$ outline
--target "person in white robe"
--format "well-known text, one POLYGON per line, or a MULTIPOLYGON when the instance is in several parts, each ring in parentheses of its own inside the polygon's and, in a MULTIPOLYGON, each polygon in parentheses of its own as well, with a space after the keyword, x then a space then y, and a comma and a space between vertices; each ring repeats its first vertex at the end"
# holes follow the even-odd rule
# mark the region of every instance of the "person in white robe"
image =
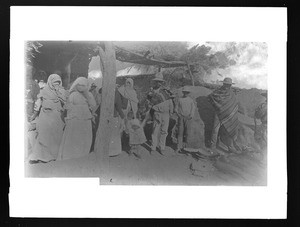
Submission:
POLYGON ((62 82, 60 76, 56 74, 51 74, 48 78, 46 86, 42 89, 38 95, 38 99, 35 104, 34 113, 30 120, 31 121, 35 120, 36 124, 36 129, 37 137, 35 142, 32 146, 32 152, 29 157, 29 163, 46 162, 56 160, 58 153, 61 140, 63 134, 64 124, 62 117, 67 97, 67 93, 62 86, 62 82))
POLYGON ((67 103, 67 117, 65 118, 66 124, 62 140, 59 151, 58 160, 72 159, 82 157, 89 154, 92 142, 92 122, 94 109, 96 108, 96 103, 94 98, 92 94, 88 91, 89 87, 87 78, 79 77, 74 82, 71 87, 69 92, 70 94, 67 103))

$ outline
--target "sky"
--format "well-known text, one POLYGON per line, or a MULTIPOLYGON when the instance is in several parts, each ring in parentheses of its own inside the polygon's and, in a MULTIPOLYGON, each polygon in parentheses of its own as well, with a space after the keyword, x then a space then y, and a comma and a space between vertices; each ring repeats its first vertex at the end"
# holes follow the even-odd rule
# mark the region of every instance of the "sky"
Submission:
MULTIPOLYGON (((267 48, 267 44, 263 43, 247 42, 248 43, 219 42, 199 42, 198 45, 204 45, 212 47, 211 52, 222 51, 231 48, 232 52, 229 57, 237 62, 236 64, 225 69, 221 69, 215 70, 210 74, 205 76, 204 79, 207 82, 213 82, 218 80, 222 80, 226 77, 231 77, 235 83, 236 87, 251 89, 249 88, 267 89, 267 59, 268 55, 267 48), (232 49, 233 45, 235 47, 232 49)), ((95 70, 100 71, 99 58, 93 58, 90 64, 89 72, 95 70)), ((190 43, 190 47, 198 43, 190 43)))
POLYGON ((239 43, 217 42, 210 42, 208 43, 198 43, 201 45, 203 44, 212 47, 211 52, 219 51, 223 51, 230 47, 235 46, 233 53, 230 57, 236 61, 236 64, 225 69, 220 69, 213 71, 211 75, 207 75, 205 79, 209 82, 212 81, 221 80, 225 77, 231 77, 236 84, 235 85, 241 88, 250 88, 267 89, 267 58, 268 54, 267 49, 267 43, 255 43, 251 42, 245 43, 239 43), (223 75, 222 78, 219 74, 223 75))

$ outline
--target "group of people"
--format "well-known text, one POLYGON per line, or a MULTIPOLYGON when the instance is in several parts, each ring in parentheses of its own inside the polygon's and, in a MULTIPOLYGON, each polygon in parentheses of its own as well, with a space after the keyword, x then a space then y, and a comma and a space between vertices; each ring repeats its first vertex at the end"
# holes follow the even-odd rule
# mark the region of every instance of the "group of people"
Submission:
MULTIPOLYGON (((83 157, 93 151, 97 143, 97 132, 100 116, 102 85, 96 86, 88 78, 80 77, 75 80, 68 91, 63 88, 60 76, 56 74, 50 74, 46 84, 36 97, 34 108, 34 112, 29 118, 30 125, 36 125, 29 129, 34 132, 34 140, 31 140, 31 152, 28 157, 30 163, 45 162, 83 157)), ((181 89, 182 95, 179 97, 170 91, 164 84, 163 74, 159 71, 153 80, 153 85, 146 97, 147 108, 144 115, 139 111, 140 101, 134 88, 134 81, 129 77, 123 86, 116 86, 115 92, 114 111, 112 122, 112 136, 109 147, 109 156, 116 156, 122 153, 122 133, 128 134, 130 148, 130 153, 140 158, 139 147, 147 141, 144 128, 147 123, 152 123, 151 142, 151 152, 157 152, 164 154, 166 147, 166 140, 168 133, 170 117, 176 116, 178 129, 177 138, 177 153, 187 146, 187 139, 191 131, 195 114, 197 109, 195 101, 191 96, 191 88, 186 86, 181 89)), ((216 115, 211 143, 208 148, 213 149, 220 139, 228 148, 229 152, 237 152, 241 150, 236 141, 237 132, 239 127, 239 123, 237 114, 239 110, 239 104, 235 95, 231 88, 232 84, 231 78, 225 78, 222 86, 211 93, 208 98, 216 111, 216 115)))
POLYGON ((191 96, 191 90, 187 85, 181 89, 182 95, 179 97, 172 93, 169 88, 164 86, 165 81, 162 73, 157 73, 155 78, 153 79, 154 83, 153 87, 147 96, 148 106, 149 111, 146 117, 147 121, 149 119, 153 122, 152 141, 151 151, 153 152, 157 151, 162 154, 164 154, 166 146, 166 139, 168 135, 168 131, 170 119, 170 117, 176 115, 178 130, 177 137, 177 153, 183 149, 187 143, 187 138, 189 135, 191 128, 191 124, 196 110, 196 106, 195 101, 191 96))
POLYGON ((34 107, 34 112, 29 121, 35 124, 36 139, 31 144, 31 152, 28 158, 31 163, 40 162, 47 162, 55 160, 69 159, 82 156, 89 153, 92 140, 92 123, 96 106, 95 99, 89 91, 88 80, 83 77, 76 78, 69 91, 65 90, 62 85, 62 81, 59 75, 55 74, 51 74, 48 78, 47 84, 40 92, 37 97, 34 107))
MULTIPOLYGON (((102 88, 95 86, 92 80, 82 77, 76 79, 68 91, 63 88, 61 77, 56 74, 51 74, 48 78, 47 83, 30 103, 34 103, 33 111, 27 111, 28 115, 30 141, 30 153, 27 157, 30 163, 49 162, 55 160, 62 160, 80 157, 84 156, 94 150, 96 139, 97 128, 99 123, 102 88)), ((141 139, 143 132, 140 122, 137 120, 138 104, 137 94, 133 88, 133 80, 129 78, 123 86, 117 87, 115 91, 114 114, 112 121, 112 138, 110 142, 110 148, 109 155, 114 156, 118 155, 122 152, 121 134, 124 131, 130 134, 130 142, 132 146, 145 142, 145 136, 141 139)))

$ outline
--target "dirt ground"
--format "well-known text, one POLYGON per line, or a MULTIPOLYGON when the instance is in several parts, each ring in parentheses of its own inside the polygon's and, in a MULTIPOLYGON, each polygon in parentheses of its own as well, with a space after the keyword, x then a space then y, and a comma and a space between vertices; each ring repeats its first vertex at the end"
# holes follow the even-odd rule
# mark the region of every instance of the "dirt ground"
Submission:
MULTIPOLYGON (((122 185, 266 185, 266 163, 263 162, 263 158, 258 152, 245 152, 241 154, 228 154, 221 149, 217 151, 223 155, 212 157, 209 156, 210 153, 204 148, 204 126, 198 114, 195 120, 192 131, 191 140, 196 142, 191 144, 199 149, 185 151, 181 154, 175 153, 174 146, 168 137, 168 145, 163 155, 158 152, 150 153, 150 143, 140 146, 137 153, 141 158, 127 153, 129 148, 124 145, 124 151, 118 156, 109 158, 109 175, 104 182, 100 180, 101 184, 122 185)), ((88 156, 71 160, 55 161, 48 163, 29 164, 25 163, 26 177, 99 177, 100 172, 96 154, 92 152, 88 156)))
MULTIPOLYGON (((133 155, 129 155, 125 152, 118 156, 110 158, 109 169, 109 181, 103 184, 122 185, 266 185, 266 165, 260 161, 260 157, 253 154, 246 153, 238 155, 230 155, 226 158, 222 156, 218 158, 209 158, 203 155, 194 155, 197 153, 187 152, 184 154, 175 154, 171 148, 167 147, 166 151, 163 156, 158 152, 151 154, 145 147, 139 147, 139 153, 142 158, 139 159, 133 155)), ((56 161, 48 163, 31 164, 25 163, 26 177, 99 177, 99 165, 95 153, 90 153, 88 156, 72 160, 56 161)))
MULTIPOLYGON (((204 97, 211 91, 203 89, 201 90, 195 90, 195 97, 199 97, 197 104, 198 110, 194 120, 190 141, 192 146, 195 150, 184 151, 181 155, 174 152, 175 147, 170 141, 169 136, 166 150, 163 155, 158 152, 150 153, 149 143, 143 146, 140 146, 138 152, 141 157, 140 159, 133 155, 127 154, 128 148, 125 144, 121 155, 109 158, 109 175, 107 175, 105 181, 100 180, 100 184, 119 185, 242 185, 267 185, 267 171, 266 156, 261 153, 253 151, 245 151, 241 154, 228 154, 221 149, 217 150, 221 155, 211 157, 205 147, 205 142, 204 138, 209 130, 209 122, 212 118, 209 107, 204 97)), ((99 162, 95 153, 91 152, 88 156, 71 160, 55 161, 48 163, 29 164, 25 161, 25 177, 100 177, 99 162)), ((244 117, 241 120, 248 124, 252 123, 250 118, 244 117)))

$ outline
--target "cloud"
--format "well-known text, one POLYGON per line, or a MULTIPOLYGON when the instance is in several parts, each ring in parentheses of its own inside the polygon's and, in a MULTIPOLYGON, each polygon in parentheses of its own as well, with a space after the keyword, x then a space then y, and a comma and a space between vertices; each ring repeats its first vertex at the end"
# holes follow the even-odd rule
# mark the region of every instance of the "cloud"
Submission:
POLYGON ((257 62, 250 64, 248 67, 252 69, 260 68, 264 67, 264 64, 260 62, 257 62))
MULTIPOLYGON (((226 42, 212 43, 210 42, 206 44, 212 47, 212 52, 220 51, 224 51, 229 48, 232 48, 229 50, 234 50, 232 54, 229 57, 236 61, 235 65, 231 66, 224 70, 218 69, 220 70, 216 70, 225 77, 231 77, 236 83, 236 85, 242 88, 252 88, 267 89, 267 66, 266 68, 267 60, 267 47, 265 43, 224 43, 226 42)), ((221 78, 218 76, 217 72, 213 72, 212 74, 206 77, 209 80, 213 81, 221 78)))

